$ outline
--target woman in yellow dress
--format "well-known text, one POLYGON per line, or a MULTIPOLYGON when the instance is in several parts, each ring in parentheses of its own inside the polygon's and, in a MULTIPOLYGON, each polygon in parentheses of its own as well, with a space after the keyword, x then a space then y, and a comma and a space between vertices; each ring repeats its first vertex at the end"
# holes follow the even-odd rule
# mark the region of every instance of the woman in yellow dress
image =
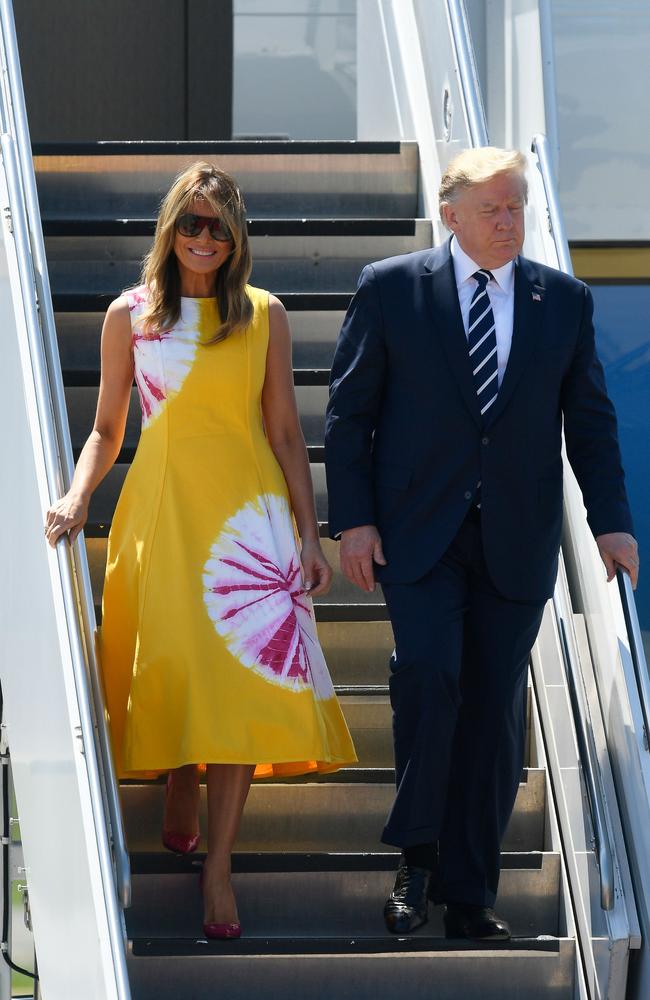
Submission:
POLYGON ((70 491, 47 512, 46 534, 52 545, 65 531, 73 541, 86 521, 90 496, 115 461, 122 445, 133 378, 142 408, 142 434, 117 505, 109 538, 99 647, 118 775, 131 778, 168 774, 163 833, 164 846, 187 854, 199 845, 199 768, 206 765, 208 837, 203 875, 204 933, 216 937, 239 937, 239 921, 230 879, 230 856, 252 778, 334 770, 357 759, 316 635, 311 596, 327 593, 333 575, 320 547, 307 452, 301 430, 294 396, 288 319, 279 299, 247 284, 251 266, 243 199, 233 178, 207 163, 197 162, 178 176, 162 203, 152 247, 144 262, 141 285, 120 295, 108 308, 102 335, 102 373, 95 424, 79 459, 70 491))

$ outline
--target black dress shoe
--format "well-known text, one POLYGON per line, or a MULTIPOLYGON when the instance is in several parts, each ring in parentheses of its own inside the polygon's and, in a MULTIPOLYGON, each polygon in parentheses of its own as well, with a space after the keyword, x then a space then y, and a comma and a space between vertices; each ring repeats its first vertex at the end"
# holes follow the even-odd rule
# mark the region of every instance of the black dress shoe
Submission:
POLYGON ((448 903, 444 914, 444 922, 446 938, 482 940, 493 941, 508 941, 511 936, 510 928, 507 922, 496 915, 493 909, 476 905, 448 903))
POLYGON ((428 895, 431 872, 427 869, 401 864, 398 870, 394 886, 384 908, 384 916, 387 929, 394 934, 407 934, 428 922, 428 895))

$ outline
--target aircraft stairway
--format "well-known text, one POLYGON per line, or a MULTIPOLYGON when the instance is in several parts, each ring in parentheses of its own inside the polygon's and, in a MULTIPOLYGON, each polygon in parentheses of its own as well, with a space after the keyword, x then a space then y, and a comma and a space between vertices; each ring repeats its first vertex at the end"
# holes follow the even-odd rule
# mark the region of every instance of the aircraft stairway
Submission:
MULTIPOLYGON (((250 795, 234 862, 236 887, 245 937, 238 943, 206 943, 200 936, 201 902, 197 879, 201 860, 173 857, 159 847, 164 784, 123 782, 121 790, 133 883, 132 906, 126 911, 131 987, 134 998, 200 996, 211 988, 238 999, 263 989, 268 997, 318 998, 333 990, 341 997, 392 997, 403 987, 419 993, 434 981, 439 997, 573 997, 577 951, 563 901, 561 852, 553 837, 552 802, 538 736, 531 735, 528 762, 504 846, 500 910, 512 921, 515 937, 508 948, 479 949, 445 941, 439 913, 412 939, 395 939, 383 928, 382 905, 391 884, 398 857, 379 844, 378 836, 393 795, 391 717, 386 678, 392 637, 380 589, 367 595, 349 585, 337 570, 330 594, 315 603, 323 647, 359 753, 359 764, 322 779, 255 783, 250 795)), ((151 236, 156 205, 174 173, 200 154, 240 177, 247 198, 254 265, 251 283, 272 288, 286 304, 293 327, 295 376, 302 425, 310 454, 324 549, 336 567, 336 546, 326 536, 326 503, 322 457, 326 386, 336 335, 361 267, 371 259, 428 247, 432 242, 431 222, 417 218, 418 153, 416 144, 250 143, 186 150, 182 146, 133 152, 133 145, 82 151, 35 148, 35 163, 73 449, 78 452, 92 425, 99 374, 99 334, 105 304, 137 279, 139 260, 151 236)), ((95 495, 85 536, 95 601, 98 612, 106 553, 106 537, 116 498, 138 438, 139 404, 134 390, 124 446, 115 469, 95 495)), ((532 729, 540 729, 531 689, 529 702, 532 729)))
MULTIPOLYGON (((584 571, 574 513, 569 520, 558 584, 531 657, 526 765, 503 849, 499 911, 513 923, 513 941, 488 947, 444 940, 438 910, 427 925, 407 939, 387 935, 380 915, 398 858, 377 841, 394 790, 387 666, 393 640, 380 590, 366 596, 347 583, 337 569, 331 593, 315 602, 320 638, 358 750, 360 764, 321 778, 258 782, 252 789, 234 859, 234 878, 245 935, 239 942, 208 942, 201 937, 200 854, 188 859, 171 855, 160 847, 164 783, 122 782, 117 797, 93 652, 109 529, 117 497, 137 445, 140 417, 135 392, 119 461, 94 496, 86 531, 72 549, 64 542, 47 553, 40 535, 42 511, 66 487, 72 463, 91 428, 99 380, 99 333, 107 303, 138 278, 139 260, 149 244, 159 200, 175 174, 193 159, 210 159, 236 175, 246 195, 254 261, 253 283, 276 292, 288 310, 294 336, 294 380, 314 480, 324 548, 336 568, 336 546, 327 538, 323 451, 323 415, 335 339, 362 266, 368 261, 440 243, 439 228, 423 210, 423 145, 420 141, 169 143, 106 143, 30 148, 5 0, 0 2, 9 69, 4 75, 1 191, 5 206, 0 274, 0 312, 7 331, 5 365, 0 368, 0 444, 17 492, 4 548, 14 576, 0 600, 0 625, 7 640, 2 684, 36 947, 44 999, 199 1000, 212 995, 318 1000, 335 992, 340 998, 390 1000, 405 993, 447 1000, 623 999, 630 953, 641 941, 608 747, 610 717, 601 715, 600 661, 608 638, 596 645, 589 608, 578 606, 576 581, 584 571)), ((559 231, 542 139, 531 161, 531 229, 544 260, 551 261, 559 231)), ((473 128, 453 140, 468 145, 485 141, 473 128)), ((458 59, 460 82, 471 91, 467 60, 458 59)), ((462 6, 449 1, 455 27, 462 26, 462 6)))

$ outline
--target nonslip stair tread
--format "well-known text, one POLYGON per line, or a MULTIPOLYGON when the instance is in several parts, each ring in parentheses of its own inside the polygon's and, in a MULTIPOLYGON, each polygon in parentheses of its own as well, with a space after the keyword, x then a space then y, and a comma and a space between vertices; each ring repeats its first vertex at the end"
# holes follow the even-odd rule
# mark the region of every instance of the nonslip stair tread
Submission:
MULTIPOLYGON (((335 773, 327 779, 312 777, 279 781, 255 781, 250 791, 236 847, 240 853, 292 852, 297 853, 373 853, 380 849, 380 834, 395 796, 394 773, 386 766, 382 770, 384 781, 338 780, 335 773)), ((509 852, 542 851, 546 845, 545 828, 546 776, 542 769, 529 769, 519 786, 514 810, 503 839, 502 850, 509 852)), ((135 783, 121 784, 121 796, 128 845, 131 851, 155 851, 159 849, 164 790, 163 783, 135 783)), ((201 803, 202 829, 206 829, 206 797, 202 788, 201 803)), ((376 744, 371 738, 367 744, 373 756, 376 744)), ((399 853, 399 849, 383 846, 381 850, 399 853)))
MULTIPOLYGON (((393 885, 399 857, 384 850, 373 853, 274 852, 238 853, 233 856, 233 883, 242 922, 249 936, 313 939, 352 936, 360 940, 388 936, 383 921, 383 905, 393 885)), ((179 857, 158 852, 132 853, 133 897, 126 919, 130 937, 174 938, 191 936, 200 930, 201 902, 199 875, 205 856, 179 857)), ((497 909, 509 921, 515 936, 556 935, 560 929, 559 896, 561 863, 559 853, 502 853, 502 868, 497 909)), ((443 907, 430 904, 429 924, 422 934, 443 937, 443 907)))
MULTIPOLYGON (((109 534, 111 525, 109 520, 103 521, 98 521, 91 518, 86 523, 84 527, 84 534, 86 538, 107 538, 109 534)), ((329 531, 327 523, 323 522, 318 522, 319 538, 329 538, 329 531)))
POLYGON ((223 942, 206 940, 200 933, 193 937, 164 938, 142 937, 130 939, 130 951, 133 956, 149 957, 160 956, 195 956, 208 954, 251 955, 261 956, 311 954, 331 955, 424 952, 460 953, 464 956, 472 952, 528 952, 558 954, 561 950, 564 939, 550 935, 531 937, 513 937, 510 941, 486 943, 475 941, 448 940, 443 937, 424 934, 420 931, 406 937, 393 936, 360 938, 352 936, 315 938, 243 937, 235 941, 223 942))
MULTIPOLYGON (((382 766, 370 767, 361 766, 357 767, 352 766, 329 772, 298 775, 287 778, 267 778, 256 781, 253 787, 292 787, 305 784, 328 785, 336 784, 381 785, 394 788, 395 772, 393 767, 382 766)), ((145 783, 139 779, 122 779, 119 786, 125 789, 149 789, 166 785, 166 773, 145 783)), ((539 789, 543 788, 545 772, 541 769, 524 768, 520 780, 520 786, 527 786, 529 781, 539 789)), ((207 783, 203 774, 199 780, 202 787, 207 783)))
MULTIPOLYGON (((333 604, 315 603, 314 608, 315 616, 317 623, 356 623, 360 624, 388 622, 389 618, 385 604, 333 604)), ((97 624, 100 625, 102 620, 101 605, 98 601, 94 607, 97 624)))
MULTIPOLYGON (((418 220, 411 218, 251 218, 247 220, 249 236, 291 236, 338 237, 373 236, 415 236, 418 220)), ((43 219, 43 235, 48 238, 73 237, 154 236, 156 219, 152 217, 144 218, 135 217, 117 218, 112 217, 72 218, 58 218, 50 216, 43 219)))
POLYGON ((112 140, 90 141, 45 141, 32 143, 32 156, 37 157, 79 156, 88 157, 188 154, 206 154, 261 155, 268 156, 294 154, 302 156, 309 155, 397 155, 415 143, 396 140, 348 140, 254 139, 219 140, 112 140))
POLYGON ((171 942, 136 938, 130 943, 128 962, 134 1000, 197 1000, 206 996, 226 996, 231 1000, 248 1000, 255 995, 270 1000, 319 1000, 336 995, 337 1000, 390 1000, 401 996, 433 997, 437 1000, 568 1000, 574 1000, 576 942, 565 938, 519 938, 502 945, 484 945, 427 937, 418 932, 407 938, 378 937, 373 941, 349 936, 294 943, 274 937, 254 940, 244 937, 236 942, 208 942, 197 937, 171 942))
MULTIPOLYGON (((232 856, 232 872, 236 874, 322 872, 395 872, 398 860, 394 852, 379 851, 373 852, 306 852, 284 851, 254 852, 235 852, 232 856)), ((191 855, 179 855, 166 851, 135 851, 130 854, 132 876, 184 875, 198 875, 206 856, 204 852, 196 852, 191 855)), ((541 870, 545 863, 555 863, 560 855, 556 852, 530 851, 512 852, 501 852, 501 871, 521 870, 532 871, 541 870)))
MULTIPOLYGON (((98 388, 100 383, 99 357, 96 367, 77 367, 70 363, 62 369, 63 382, 66 387, 87 387, 98 388)), ((329 384, 330 373, 329 369, 303 368, 297 369, 293 368, 293 380, 295 386, 325 386, 329 384)))
MULTIPOLYGON (((133 460, 136 450, 136 445, 131 446, 126 446, 121 449, 116 459, 116 464, 130 464, 133 460)), ((322 463, 324 460, 324 447, 319 445, 311 445, 307 444, 307 450, 310 463, 322 463)), ((82 445, 78 444, 75 448, 73 444, 73 456, 76 463, 81 452, 82 445)), ((88 428, 88 433, 90 432, 90 428, 88 428)))
MULTIPOLYGON (((265 785, 301 785, 309 783, 326 784, 352 784, 393 785, 395 774, 393 767, 355 767, 343 768, 337 771, 318 774, 307 774, 294 776, 290 778, 269 778, 263 779, 265 785)), ((135 779, 123 779, 120 783, 122 787, 142 787, 142 782, 135 779)), ((151 783, 164 785, 167 777, 163 775, 151 783)))
POLYGON ((388 612, 385 603, 328 603, 324 602, 315 604, 314 608, 317 622, 377 622, 389 620, 388 612))

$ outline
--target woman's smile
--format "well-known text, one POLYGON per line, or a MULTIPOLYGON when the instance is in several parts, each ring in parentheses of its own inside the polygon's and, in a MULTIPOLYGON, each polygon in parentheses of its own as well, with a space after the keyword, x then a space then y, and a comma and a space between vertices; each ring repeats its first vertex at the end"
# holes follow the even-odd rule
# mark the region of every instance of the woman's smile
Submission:
POLYGON ((197 256, 208 257, 214 256, 216 251, 213 250, 201 249, 190 247, 188 249, 190 253, 197 256))

